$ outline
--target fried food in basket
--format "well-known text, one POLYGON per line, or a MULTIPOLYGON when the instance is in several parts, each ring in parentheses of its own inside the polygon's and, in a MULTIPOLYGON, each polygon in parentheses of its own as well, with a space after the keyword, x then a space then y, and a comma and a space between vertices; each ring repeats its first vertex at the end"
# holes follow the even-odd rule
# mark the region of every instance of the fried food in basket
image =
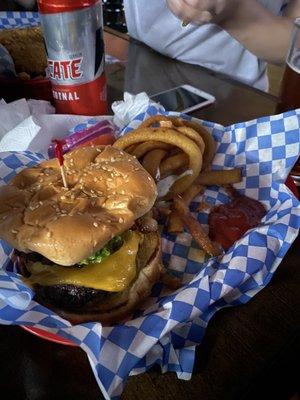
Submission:
POLYGON ((29 27, 31 28, 13 29, 7 29, 0 31, 0 42, 9 52, 14 62, 16 71, 22 79, 22 76, 28 78, 28 76, 32 78, 40 75, 44 76, 47 65, 47 61, 42 32, 41 27, 29 27))
MULTIPOLYGON (((183 232, 184 228, 184 225, 182 219, 176 211, 176 209, 170 213, 168 220, 168 232, 171 233, 175 233, 177 234, 183 232)), ((204 186, 201 186, 203 185, 197 183, 193 183, 182 195, 182 199, 186 207, 188 208, 193 199, 198 195, 203 193, 204 191, 204 186)))
POLYGON ((223 186, 240 182, 242 179, 241 169, 237 168, 236 169, 226 170, 221 170, 209 171, 201 172, 198 177, 197 180, 198 183, 207 186, 215 185, 219 186, 223 186))
POLYGON ((143 161, 142 165, 155 180, 159 180, 160 176, 159 166, 161 162, 161 161, 165 156, 168 153, 164 150, 160 149, 154 149, 156 150, 149 151, 144 158, 143 161))
POLYGON ((208 236, 203 229, 200 223, 195 219, 193 217, 190 213, 187 206, 181 198, 178 195, 174 200, 174 208, 178 213, 184 224, 190 232, 192 236, 195 240, 209 255, 214 256, 218 256, 221 252, 219 246, 210 240, 208 236))
POLYGON ((139 128, 127 134, 116 141, 114 146, 135 156, 155 180, 158 185, 159 198, 167 202, 167 207, 157 204, 157 210, 168 219, 167 225, 169 233, 182 233, 185 226, 197 242, 210 256, 216 256, 220 254, 220 248, 209 239, 198 221, 193 218, 188 209, 193 199, 204 191, 204 186, 211 185, 225 186, 229 184, 240 182, 242 178, 240 169, 236 169, 221 171, 208 171, 216 150, 216 144, 210 132, 200 125, 194 122, 187 121, 181 118, 158 115, 149 118, 141 124, 139 128), (159 189, 167 187, 167 192, 159 189))
POLYGON ((183 193, 197 177, 201 171, 202 163, 202 155, 200 150, 196 143, 182 133, 170 128, 159 128, 141 128, 131 132, 118 139, 113 146, 121 150, 124 150, 133 144, 156 140, 162 142, 178 147, 188 155, 189 159, 188 170, 188 174, 187 174, 174 182, 170 189, 170 194, 183 193))
POLYGON ((161 162, 160 167, 160 173, 161 177, 163 177, 167 176, 172 173, 181 168, 187 166, 188 162, 188 157, 185 153, 181 152, 180 153, 170 156, 161 162))
POLYGON ((133 155, 137 158, 139 159, 149 152, 156 149, 170 150, 173 146, 166 143, 158 141, 145 141, 147 142, 140 143, 136 145, 129 146, 126 150, 129 154, 133 155))
POLYGON ((165 126, 163 127, 170 126, 170 122, 175 128, 181 127, 190 128, 197 132, 205 144, 205 148, 203 156, 203 169, 205 169, 211 162, 215 154, 216 149, 216 145, 214 140, 210 132, 202 126, 192 121, 188 121, 181 118, 175 117, 169 117, 161 115, 157 115, 149 118, 142 123, 139 128, 161 126, 165 126))

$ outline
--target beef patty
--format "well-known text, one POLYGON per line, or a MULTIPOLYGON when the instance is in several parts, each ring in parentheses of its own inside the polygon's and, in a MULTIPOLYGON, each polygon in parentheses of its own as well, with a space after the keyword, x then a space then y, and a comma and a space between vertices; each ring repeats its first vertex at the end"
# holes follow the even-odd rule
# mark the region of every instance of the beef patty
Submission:
MULTIPOLYGON (((93 309, 93 304, 97 305, 97 310, 105 311, 113 306, 118 307, 126 301, 129 288, 119 292, 110 292, 87 287, 68 284, 61 284, 49 286, 34 284, 35 295, 34 300, 46 306, 50 304, 58 308, 65 310, 71 310, 80 309, 84 306, 88 305, 91 310, 93 309)), ((157 237, 155 232, 143 233, 143 239, 140 244, 136 261, 137 273, 149 263, 154 250, 157 245, 157 237)), ((26 267, 29 263, 39 262, 45 265, 54 265, 54 263, 38 253, 25 253, 15 250, 15 254, 18 258, 18 266, 20 274, 28 278, 31 275, 26 267)), ((75 265, 79 268, 88 268, 88 266, 75 265)))

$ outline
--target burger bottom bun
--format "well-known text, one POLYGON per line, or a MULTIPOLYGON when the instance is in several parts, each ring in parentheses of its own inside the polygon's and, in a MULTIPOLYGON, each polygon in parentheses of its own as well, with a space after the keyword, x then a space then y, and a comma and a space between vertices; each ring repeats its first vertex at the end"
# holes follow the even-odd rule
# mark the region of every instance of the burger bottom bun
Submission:
MULTIPOLYGON (((130 287, 121 292, 108 294, 107 298, 103 299, 95 299, 87 303, 78 309, 68 310, 54 306, 44 298, 46 297, 40 295, 44 286, 34 288, 36 293, 35 300, 52 310, 60 316, 74 324, 78 324, 86 322, 100 322, 105 326, 111 325, 126 320, 150 294, 153 286, 160 278, 162 272, 161 251, 161 241, 158 232, 153 232, 145 235, 137 256, 137 277, 132 283, 130 287)), ((24 268, 20 271, 24 275, 24 268)))

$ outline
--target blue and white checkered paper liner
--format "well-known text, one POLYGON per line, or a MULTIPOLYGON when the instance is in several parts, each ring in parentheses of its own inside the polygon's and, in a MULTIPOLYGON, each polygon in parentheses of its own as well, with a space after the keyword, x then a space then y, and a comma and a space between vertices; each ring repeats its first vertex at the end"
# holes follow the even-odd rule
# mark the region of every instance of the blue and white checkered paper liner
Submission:
MULTIPOLYGON (((213 169, 243 167, 244 180, 236 186, 239 191, 264 203, 268 211, 261 226, 250 231, 227 252, 221 260, 211 259, 205 263, 203 253, 186 233, 176 236, 163 233, 163 258, 167 269, 183 276, 184 286, 174 293, 170 293, 159 284, 155 285, 150 298, 131 321, 112 327, 103 327, 98 323, 89 323, 73 326, 44 307, 31 300, 33 294, 12 270, 10 259, 11 248, 2 241, 0 247, 0 262, 4 266, 0 273, 0 323, 30 325, 56 333, 75 342, 87 353, 97 381, 105 397, 117 398, 121 393, 128 376, 144 372, 155 364, 159 364, 163 371, 175 371, 180 378, 189 379, 193 370, 195 345, 200 343, 211 316, 221 308, 245 303, 266 286, 297 234, 300 226, 300 203, 279 179, 284 180, 299 155, 300 109, 282 115, 267 117, 225 128, 219 125, 203 121, 203 125, 211 131, 218 145, 217 152, 213 162, 213 169)), ((42 159, 41 155, 26 153, 1 153, 0 184, 7 183, 23 166, 31 166, 42 159)), ((225 191, 215 186, 205 190, 204 199, 213 205, 228 201, 225 191)), ((157 114, 159 110, 152 106, 146 112, 138 116, 124 129, 125 133, 136 127, 149 116, 157 114)), ((204 224, 208 220, 205 213, 193 214, 204 224)), ((190 207, 195 211, 200 199, 196 199, 190 207)))
POLYGON ((19 12, 15 11, 7 11, 5 12, 0 12, 0 30, 7 29, 18 28, 38 26, 40 24, 38 12, 24 11, 19 12))

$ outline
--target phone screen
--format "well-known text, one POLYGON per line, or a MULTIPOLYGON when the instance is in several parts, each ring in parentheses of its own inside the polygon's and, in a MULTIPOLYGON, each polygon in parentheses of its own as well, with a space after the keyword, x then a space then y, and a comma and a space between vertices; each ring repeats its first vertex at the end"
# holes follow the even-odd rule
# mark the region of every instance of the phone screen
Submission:
POLYGON ((180 112, 196 105, 203 102, 207 101, 207 98, 202 97, 197 94, 191 92, 181 87, 180 88, 176 88, 166 92, 152 96, 151 97, 154 101, 161 104, 166 110, 171 111, 180 112))

